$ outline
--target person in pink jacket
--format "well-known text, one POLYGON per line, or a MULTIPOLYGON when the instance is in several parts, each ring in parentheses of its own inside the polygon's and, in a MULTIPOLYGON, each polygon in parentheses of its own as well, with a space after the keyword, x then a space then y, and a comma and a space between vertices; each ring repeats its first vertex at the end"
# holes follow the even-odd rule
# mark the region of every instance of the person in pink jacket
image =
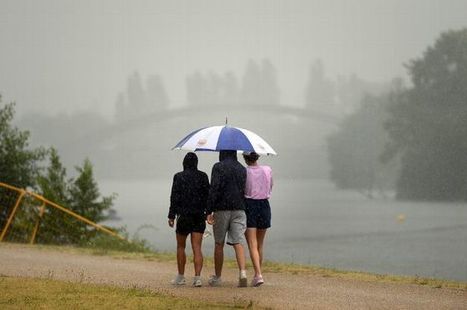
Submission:
POLYGON ((267 229, 271 227, 271 210, 269 202, 273 185, 272 170, 269 166, 263 165, 258 165, 257 161, 260 156, 256 153, 252 152, 242 154, 247 165, 247 174, 245 190, 245 195, 247 223, 246 237, 250 254, 254 269, 255 275, 252 281, 251 286, 261 286, 264 282, 261 271, 263 259, 263 245, 267 229))

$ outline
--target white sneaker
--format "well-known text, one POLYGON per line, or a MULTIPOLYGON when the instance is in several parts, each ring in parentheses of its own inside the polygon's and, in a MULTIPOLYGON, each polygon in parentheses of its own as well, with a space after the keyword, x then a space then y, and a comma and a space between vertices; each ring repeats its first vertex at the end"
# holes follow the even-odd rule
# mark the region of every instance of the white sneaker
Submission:
POLYGON ((239 279, 238 287, 247 287, 247 277, 243 276, 240 276, 239 279))
POLYGON ((251 286, 256 287, 260 286, 265 283, 264 282, 262 275, 261 275, 257 277, 255 276, 252 281, 251 286))
POLYGON ((171 282, 172 285, 185 285, 186 283, 185 277, 182 275, 177 275, 171 282))
POLYGON ((200 277, 199 276, 195 276, 193 279, 193 286, 196 287, 202 287, 202 282, 200 277))
POLYGON ((216 275, 212 275, 209 279, 208 282, 210 286, 220 286, 222 282, 221 279, 221 277, 217 277, 216 275))

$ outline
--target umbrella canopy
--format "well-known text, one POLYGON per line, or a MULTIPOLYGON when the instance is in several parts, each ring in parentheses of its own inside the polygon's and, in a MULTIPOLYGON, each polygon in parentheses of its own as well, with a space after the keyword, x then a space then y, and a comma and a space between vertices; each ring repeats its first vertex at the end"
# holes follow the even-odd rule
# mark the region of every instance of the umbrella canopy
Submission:
POLYGON ((277 155, 273 148, 263 139, 256 134, 246 129, 226 125, 224 126, 213 126, 199 129, 192 132, 175 145, 172 149, 177 149, 191 151, 210 151, 233 150, 251 152, 255 152, 261 155, 277 155))

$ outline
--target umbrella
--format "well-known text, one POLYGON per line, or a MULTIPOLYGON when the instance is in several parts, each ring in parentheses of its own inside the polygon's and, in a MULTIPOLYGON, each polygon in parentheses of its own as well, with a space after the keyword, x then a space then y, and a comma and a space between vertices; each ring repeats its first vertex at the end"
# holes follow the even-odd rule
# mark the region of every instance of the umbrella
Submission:
POLYGON ((175 145, 173 149, 192 151, 210 151, 233 150, 249 152, 255 152, 261 155, 277 155, 273 148, 263 139, 256 134, 246 129, 226 125, 224 126, 214 126, 198 129, 192 132, 175 145))

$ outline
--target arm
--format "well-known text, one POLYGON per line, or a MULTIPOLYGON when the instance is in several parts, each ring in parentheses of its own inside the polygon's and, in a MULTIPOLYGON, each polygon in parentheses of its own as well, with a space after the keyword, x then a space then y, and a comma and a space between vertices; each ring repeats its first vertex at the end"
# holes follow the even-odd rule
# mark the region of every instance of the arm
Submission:
POLYGON ((271 182, 271 186, 270 189, 272 193, 273 183, 274 183, 273 180, 273 173, 271 168, 270 170, 270 176, 271 180, 270 184, 271 182))
POLYGON ((220 192, 222 187, 219 168, 217 165, 214 165, 212 170, 211 177, 211 185, 209 189, 209 192, 207 201, 206 214, 209 215, 212 213, 218 201, 220 192))
POLYGON ((178 207, 178 203, 180 195, 179 184, 179 183, 178 179, 176 174, 173 179, 172 190, 171 188, 170 204, 168 216, 169 220, 169 226, 173 227, 173 221, 175 218, 177 213, 178 207), (170 225, 170 222, 172 222, 172 225, 170 225))
POLYGON ((202 193, 203 209, 203 213, 206 214, 207 214, 207 203, 209 192, 210 186, 208 176, 205 174, 204 173, 203 180, 202 193))

